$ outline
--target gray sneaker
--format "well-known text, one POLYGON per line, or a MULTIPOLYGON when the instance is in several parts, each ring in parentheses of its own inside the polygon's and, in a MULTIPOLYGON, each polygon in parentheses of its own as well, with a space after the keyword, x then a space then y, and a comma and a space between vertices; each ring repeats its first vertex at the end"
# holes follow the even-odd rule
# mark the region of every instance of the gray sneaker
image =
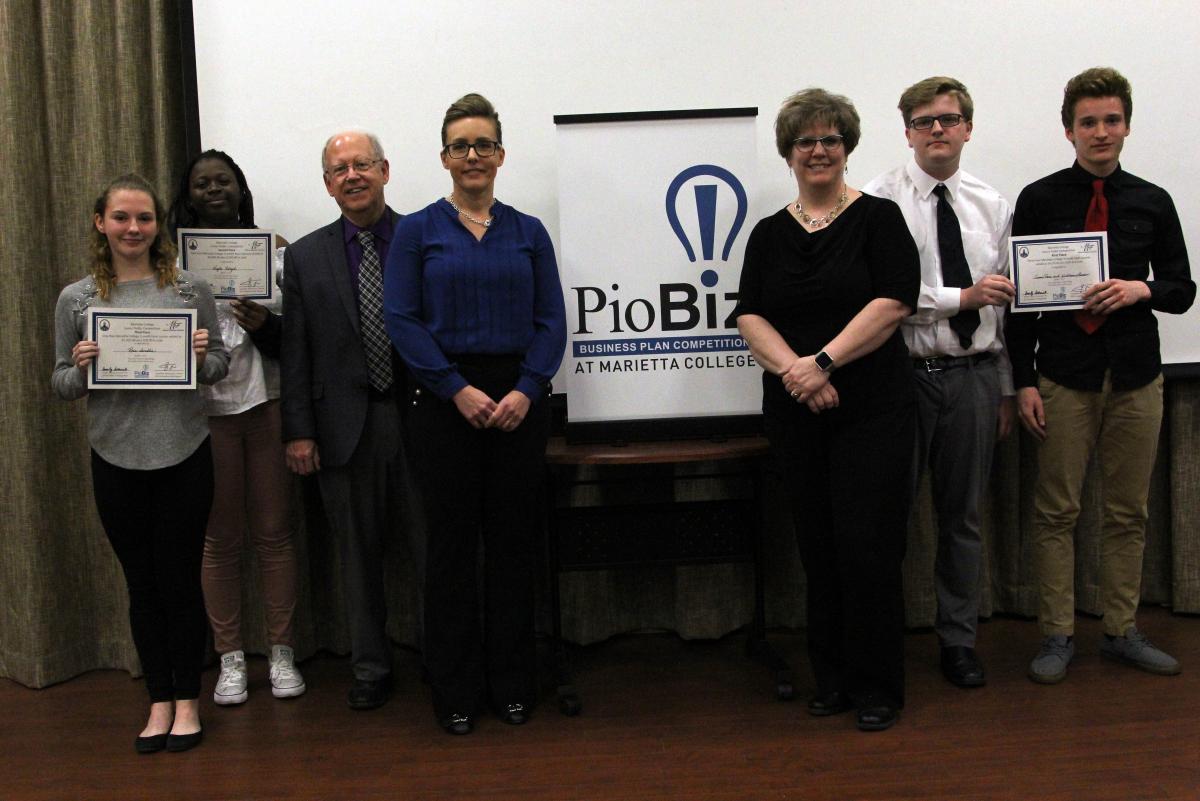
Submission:
POLYGON ((1135 627, 1130 626, 1124 636, 1110 638, 1106 636, 1101 639, 1100 652, 1102 656, 1160 675, 1176 675, 1182 671, 1179 661, 1155 646, 1135 627))
POLYGON ((269 675, 272 686, 272 695, 277 698, 288 698, 302 695, 307 688, 299 670, 295 665, 293 649, 287 646, 279 645, 273 645, 271 650, 269 675))
POLYGON ((1044 684, 1055 684, 1061 682, 1066 676, 1067 668, 1074 654, 1074 647, 1073 640, 1065 635, 1058 634, 1046 636, 1043 640, 1038 653, 1032 661, 1029 668, 1028 675, 1033 681, 1044 684))
POLYGON ((214 702, 219 705, 237 705, 245 702, 248 696, 247 687, 247 670, 243 650, 238 650, 221 654, 221 670, 214 693, 214 702))

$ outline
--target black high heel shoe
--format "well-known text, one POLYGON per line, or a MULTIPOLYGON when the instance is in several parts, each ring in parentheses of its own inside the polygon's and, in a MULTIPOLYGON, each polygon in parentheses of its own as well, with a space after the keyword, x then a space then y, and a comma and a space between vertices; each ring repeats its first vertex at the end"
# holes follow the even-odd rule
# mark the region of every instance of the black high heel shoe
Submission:
POLYGON ((807 703, 807 711, 811 716, 822 717, 836 715, 854 708, 852 701, 843 693, 837 690, 813 696, 807 703))

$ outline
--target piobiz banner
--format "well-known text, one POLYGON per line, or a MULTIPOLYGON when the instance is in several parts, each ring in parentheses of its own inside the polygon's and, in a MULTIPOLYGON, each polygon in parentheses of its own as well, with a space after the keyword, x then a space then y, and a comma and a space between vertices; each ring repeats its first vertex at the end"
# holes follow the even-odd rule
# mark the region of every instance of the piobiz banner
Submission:
POLYGON ((573 424, 697 420, 692 434, 723 433, 732 419, 759 415, 761 402, 760 369, 737 330, 734 312, 746 239, 758 217, 749 206, 757 167, 754 124, 757 108, 556 116, 558 138, 561 271, 567 307, 568 347, 561 374, 566 376, 568 437, 573 424))

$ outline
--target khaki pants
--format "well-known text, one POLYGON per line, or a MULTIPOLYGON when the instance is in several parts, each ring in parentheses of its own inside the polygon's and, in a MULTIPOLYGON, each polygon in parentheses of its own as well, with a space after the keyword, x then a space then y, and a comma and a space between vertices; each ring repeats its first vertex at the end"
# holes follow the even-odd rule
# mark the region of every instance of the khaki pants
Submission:
POLYGON ((1152 383, 1132 391, 1114 392, 1108 375, 1100 392, 1076 391, 1040 377, 1039 389, 1044 404, 1047 436, 1038 453, 1039 473, 1034 512, 1034 556, 1040 595, 1039 622, 1043 635, 1074 634, 1074 532, 1085 475, 1093 448, 1098 446, 1103 482, 1104 508, 1100 547, 1101 600, 1105 633, 1120 637, 1133 624, 1139 599, 1149 484, 1155 458, 1163 407, 1163 379, 1160 374, 1152 383))
POLYGON ((237 414, 209 417, 216 490, 207 527, 201 575, 207 612, 218 654, 242 649, 242 556, 248 537, 257 554, 269 644, 294 646, 293 621, 296 602, 296 566, 289 499, 292 478, 286 467, 280 435, 280 401, 272 400, 237 414))

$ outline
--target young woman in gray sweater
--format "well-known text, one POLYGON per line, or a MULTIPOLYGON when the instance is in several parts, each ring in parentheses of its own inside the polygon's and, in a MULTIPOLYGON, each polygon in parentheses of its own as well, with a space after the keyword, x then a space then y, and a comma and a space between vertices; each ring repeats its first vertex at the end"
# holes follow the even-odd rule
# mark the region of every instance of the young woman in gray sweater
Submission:
POLYGON ((144 672, 151 703, 148 721, 134 744, 139 753, 188 750, 202 740, 198 701, 207 627, 200 582, 201 553, 213 491, 213 472, 206 413, 198 390, 88 388, 87 374, 100 349, 86 329, 89 308, 196 309, 197 319, 192 341, 198 382, 211 385, 227 373, 228 357, 221 340, 212 295, 207 283, 177 272, 174 248, 165 230, 163 207, 150 184, 138 175, 126 175, 112 181, 96 201, 91 232, 93 263, 89 276, 64 288, 56 306, 56 360, 51 385, 63 400, 86 398, 93 487, 100 519, 126 577, 132 634, 144 672))

